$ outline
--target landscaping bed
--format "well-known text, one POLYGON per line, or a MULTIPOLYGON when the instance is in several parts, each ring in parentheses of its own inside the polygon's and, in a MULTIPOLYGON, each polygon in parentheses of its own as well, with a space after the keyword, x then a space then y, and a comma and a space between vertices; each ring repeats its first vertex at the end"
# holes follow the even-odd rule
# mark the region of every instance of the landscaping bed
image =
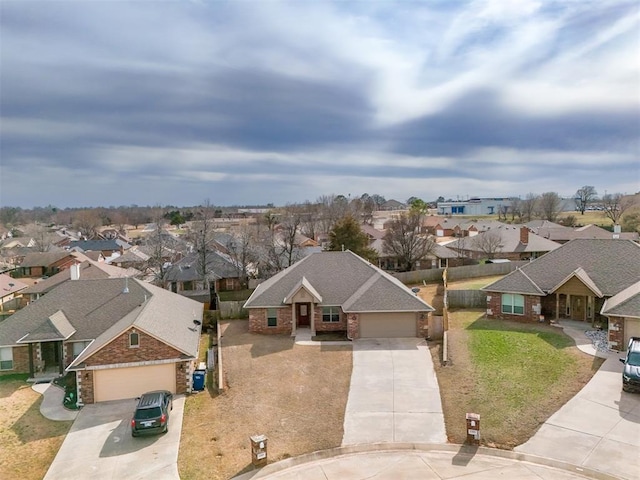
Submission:
POLYGON ((42 396, 33 390, 26 382, 27 375, 13 375, 9 376, 0 376, 0 446, 0 479, 13 479, 34 480, 43 478, 52 462, 73 422, 61 422, 49 420, 42 416, 39 409, 42 401, 42 396))
POLYGON ((223 368, 228 388, 220 395, 210 388, 186 399, 178 465, 181 478, 196 479, 227 479, 252 469, 249 436, 263 434, 268 437, 268 458, 270 463, 286 458, 338 446, 342 443, 344 417, 352 366, 351 346, 298 346, 290 336, 249 334, 247 320, 220 321, 223 368))
POLYGON ((585 354, 576 348, 572 339, 556 328, 539 324, 525 324, 484 318, 484 310, 452 311, 449 319, 448 348, 449 362, 447 366, 441 365, 442 344, 432 344, 431 349, 442 398, 448 441, 452 443, 464 443, 466 436, 465 414, 470 412, 481 414, 481 441, 483 445, 507 449, 526 442, 548 418, 580 390, 591 378, 604 361, 585 354))

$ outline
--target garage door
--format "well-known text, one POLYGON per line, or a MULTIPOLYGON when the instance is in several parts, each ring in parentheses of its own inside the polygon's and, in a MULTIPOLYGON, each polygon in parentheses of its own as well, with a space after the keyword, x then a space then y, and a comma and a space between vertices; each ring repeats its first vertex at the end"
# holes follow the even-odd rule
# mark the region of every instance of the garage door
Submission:
POLYGON ((640 319, 634 319, 626 318, 625 321, 624 331, 625 333, 625 342, 624 349, 628 344, 630 337, 640 337, 640 319))
POLYGON ((382 338, 405 337, 416 337, 416 320, 415 313, 402 314, 384 313, 368 313, 360 315, 360 334, 361 338, 382 338))
POLYGON ((168 390, 175 393, 175 364, 168 364, 99 370, 94 370, 94 389, 96 402, 115 400, 138 397, 143 393, 154 390, 168 390))

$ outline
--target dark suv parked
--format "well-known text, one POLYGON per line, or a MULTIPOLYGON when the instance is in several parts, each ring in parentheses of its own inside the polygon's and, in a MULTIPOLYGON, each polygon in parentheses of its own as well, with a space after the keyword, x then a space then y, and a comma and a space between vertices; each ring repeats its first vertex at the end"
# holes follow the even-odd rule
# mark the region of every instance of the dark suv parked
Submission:
POLYGON ((622 376, 623 384, 622 389, 627 392, 636 391, 640 390, 640 337, 631 337, 629 341, 626 357, 620 360, 624 365, 622 376))
POLYGON ((169 414, 172 409, 172 394, 168 391, 153 391, 145 393, 138 399, 138 403, 131 422, 132 437, 145 434, 162 433, 168 431, 169 414))

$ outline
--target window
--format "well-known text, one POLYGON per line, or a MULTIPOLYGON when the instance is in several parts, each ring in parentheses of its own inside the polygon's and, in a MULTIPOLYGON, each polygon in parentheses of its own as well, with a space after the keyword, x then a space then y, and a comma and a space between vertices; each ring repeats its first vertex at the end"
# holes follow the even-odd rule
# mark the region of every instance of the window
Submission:
POLYGON ((521 315, 525 314, 524 313, 524 296, 517 294, 502 294, 502 313, 521 315))
POLYGON ((92 342, 88 341, 82 341, 80 342, 74 342, 73 345, 73 357, 74 359, 92 342))
POLYGON ((139 333, 135 332, 131 332, 129 335, 129 347, 131 348, 135 348, 139 347, 139 333))
POLYGON ((276 327, 277 325, 277 309, 273 308, 269 308, 268 310, 267 308, 267 326, 270 327, 276 327))
POLYGON ((13 370, 13 347, 6 347, 4 348, 0 348, 0 370, 13 370))
POLYGON ((340 307, 322 307, 323 322, 340 322, 340 307))
POLYGON ((183 284, 183 290, 186 291, 190 291, 194 289, 192 281, 184 281, 183 284))

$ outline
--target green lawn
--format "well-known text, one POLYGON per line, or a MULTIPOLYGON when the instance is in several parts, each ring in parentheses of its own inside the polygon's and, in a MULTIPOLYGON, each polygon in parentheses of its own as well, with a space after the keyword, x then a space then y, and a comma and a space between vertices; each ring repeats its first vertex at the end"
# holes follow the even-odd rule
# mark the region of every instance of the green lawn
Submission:
POLYGON ((545 324, 521 324, 513 322, 486 319, 481 311, 454 311, 450 316, 449 344, 450 364, 444 367, 436 364, 449 440, 457 444, 465 441, 464 416, 466 412, 480 413, 483 445, 511 448, 526 441, 544 421, 582 388, 603 362, 579 351, 572 340, 559 329, 545 324))
POLYGON ((448 289, 453 290, 479 290, 484 287, 504 277, 506 275, 496 275, 492 276, 473 278, 451 282, 448 283, 448 289))

